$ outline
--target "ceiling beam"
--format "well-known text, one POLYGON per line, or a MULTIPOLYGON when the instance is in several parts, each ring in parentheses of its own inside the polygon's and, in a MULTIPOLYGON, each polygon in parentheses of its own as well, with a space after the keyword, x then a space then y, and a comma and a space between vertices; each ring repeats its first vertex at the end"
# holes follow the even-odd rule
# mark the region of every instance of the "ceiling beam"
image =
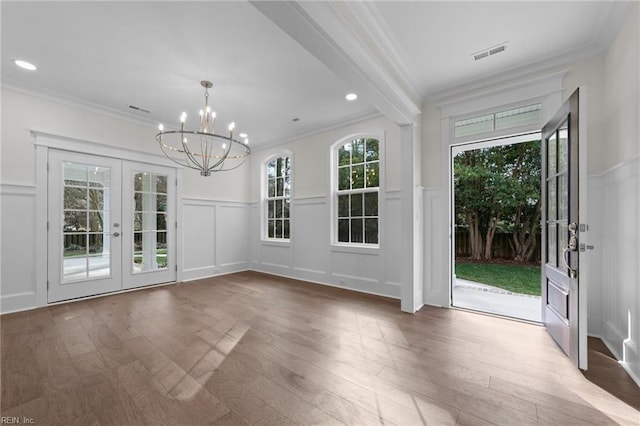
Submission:
POLYGON ((393 41, 374 5, 368 2, 318 2, 252 1, 251 3, 267 17, 313 55, 329 69, 352 86, 362 99, 368 101, 383 114, 396 123, 401 125, 415 123, 421 111, 421 102, 414 89, 407 70, 398 54, 393 41))

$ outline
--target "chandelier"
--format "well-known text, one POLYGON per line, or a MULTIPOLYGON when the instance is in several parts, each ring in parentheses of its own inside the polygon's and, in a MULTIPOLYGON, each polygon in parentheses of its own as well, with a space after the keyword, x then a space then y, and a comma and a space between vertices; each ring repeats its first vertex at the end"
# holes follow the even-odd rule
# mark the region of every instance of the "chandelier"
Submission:
POLYGON ((208 103, 209 94, 208 90, 214 85, 209 81, 201 81, 200 85, 204 88, 205 108, 199 112, 199 130, 191 130, 185 129, 187 115, 184 111, 180 117, 180 130, 164 130, 163 123, 158 126, 159 132, 155 137, 166 157, 179 165, 200 171, 201 176, 210 176, 212 172, 227 171, 232 170, 243 164, 250 151, 248 138, 245 137, 243 143, 233 138, 235 123, 230 123, 228 127, 229 135, 225 136, 215 133, 216 127, 216 113, 212 111, 208 103))

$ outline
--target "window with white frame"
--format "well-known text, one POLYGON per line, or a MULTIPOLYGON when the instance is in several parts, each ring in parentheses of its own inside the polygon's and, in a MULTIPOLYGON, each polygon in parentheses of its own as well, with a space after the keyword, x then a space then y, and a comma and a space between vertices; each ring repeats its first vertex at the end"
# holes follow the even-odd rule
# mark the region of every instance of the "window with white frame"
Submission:
POLYGON ((346 142, 335 147, 336 177, 334 190, 335 196, 335 227, 336 231, 335 240, 337 244, 370 245, 379 245, 379 197, 380 175, 380 143, 378 139, 372 138, 358 138, 346 142))
POLYGON ((288 156, 281 156, 269 160, 266 164, 266 177, 265 181, 266 185, 265 195, 265 237, 268 239, 289 240, 290 236, 290 207, 291 181, 291 158, 288 156))

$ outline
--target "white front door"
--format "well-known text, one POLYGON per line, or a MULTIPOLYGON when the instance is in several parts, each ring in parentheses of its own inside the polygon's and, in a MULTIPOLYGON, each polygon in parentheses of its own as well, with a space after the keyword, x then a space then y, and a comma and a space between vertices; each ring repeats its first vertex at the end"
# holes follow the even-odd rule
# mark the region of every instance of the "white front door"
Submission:
POLYGON ((53 302, 106 293, 141 286, 176 281, 175 225, 175 169, 165 168, 104 157, 61 151, 49 150, 48 202, 48 302, 53 302))

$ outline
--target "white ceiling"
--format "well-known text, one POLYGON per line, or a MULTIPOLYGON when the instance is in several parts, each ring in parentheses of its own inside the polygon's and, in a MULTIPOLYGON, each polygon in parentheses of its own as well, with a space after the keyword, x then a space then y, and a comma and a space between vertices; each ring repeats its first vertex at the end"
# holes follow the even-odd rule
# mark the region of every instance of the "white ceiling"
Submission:
POLYGON ((424 98, 441 95, 447 90, 509 72, 523 72, 529 67, 555 64, 602 51, 611 40, 632 3, 606 2, 333 2, 1 2, 2 84, 115 112, 154 125, 160 122, 174 125, 183 109, 194 118, 203 101, 200 80, 206 79, 215 82, 210 99, 221 123, 236 121, 238 131, 248 133, 253 146, 271 144, 380 111, 399 122, 417 112, 424 98), (470 54, 506 41, 508 51, 475 63, 470 54), (38 72, 25 72, 11 62, 18 57, 36 63, 38 72), (357 102, 345 102, 344 95, 353 89, 361 94, 357 102), (129 110, 129 104, 152 110, 150 114, 129 110))

